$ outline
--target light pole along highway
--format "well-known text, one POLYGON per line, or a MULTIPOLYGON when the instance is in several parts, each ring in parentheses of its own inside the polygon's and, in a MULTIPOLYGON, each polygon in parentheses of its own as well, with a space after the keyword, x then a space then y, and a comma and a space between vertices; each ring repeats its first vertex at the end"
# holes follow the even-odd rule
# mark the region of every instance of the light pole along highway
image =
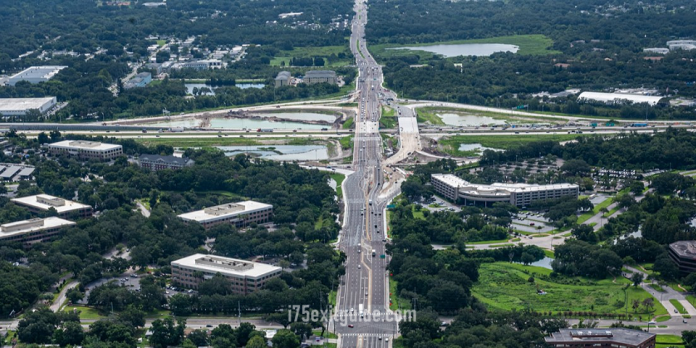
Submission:
POLYGON ((380 257, 385 254, 386 228, 384 221, 384 210, 392 196, 379 196, 384 180, 382 168, 381 138, 379 134, 380 100, 380 93, 385 94, 381 87, 383 79, 381 68, 367 50, 364 38, 364 30, 367 18, 367 10, 363 0, 356 0, 354 9, 356 14, 352 22, 352 30, 350 46, 359 70, 357 85, 359 109, 355 122, 353 165, 355 172, 346 178, 344 194, 346 218, 339 247, 347 254, 346 272, 341 280, 337 301, 337 311, 340 318, 334 329, 339 335, 339 346, 344 348, 363 347, 389 347, 396 332, 396 323, 385 320, 389 301, 387 265, 388 259, 380 257))

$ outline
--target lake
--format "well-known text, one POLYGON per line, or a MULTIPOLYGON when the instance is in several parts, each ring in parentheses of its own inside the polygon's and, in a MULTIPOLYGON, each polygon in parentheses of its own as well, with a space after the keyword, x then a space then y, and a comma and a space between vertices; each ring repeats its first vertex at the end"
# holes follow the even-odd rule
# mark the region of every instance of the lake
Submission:
MULTIPOLYGON (((321 125, 307 124, 296 122, 276 122, 259 119, 244 119, 210 118, 210 128, 231 129, 241 129, 245 128, 250 129, 266 128, 275 129, 314 129, 318 130, 324 128, 328 128, 328 125, 321 125)), ((142 125, 167 128, 173 127, 198 128, 202 120, 191 118, 152 123, 143 123, 142 125)), ((320 115, 324 117, 329 115, 320 115)))
POLYGON ((551 264, 554 259, 553 258, 545 257, 544 258, 538 261, 531 263, 530 266, 535 266, 553 270, 551 264))
MULTIPOLYGON (((201 89, 205 87, 210 89, 211 91, 202 95, 215 95, 214 91, 214 87, 210 85, 199 83, 186 83, 185 86, 187 89, 187 94, 193 95, 193 88, 201 89)), ((240 89, 255 88, 260 89, 266 86, 262 83, 242 83, 234 85, 240 89)))
POLYGON ((505 125, 505 121, 486 116, 469 115, 465 115, 453 113, 440 113, 436 115, 441 118, 445 124, 455 126, 466 126, 499 125, 505 125))
POLYGON ((498 52, 509 52, 516 53, 520 47, 508 44, 484 43, 477 43, 475 44, 453 44, 441 45, 419 46, 406 47, 388 48, 386 49, 404 49, 431 52, 445 57, 445 58, 461 56, 488 56, 498 52))
POLYGON ((293 120, 312 121, 323 121, 332 123, 336 120, 336 116, 326 114, 303 112, 289 112, 285 113, 264 113, 258 114, 259 116, 270 117, 276 117, 293 120))
POLYGON ((241 153, 250 153, 265 159, 281 161, 292 161, 297 160, 301 161, 312 160, 324 160, 329 158, 327 147, 322 145, 263 145, 257 146, 219 146, 216 147, 224 151, 227 156, 234 156, 241 153))
POLYGON ((459 151, 478 151, 481 153, 485 150, 499 151, 503 151, 505 150, 492 148, 485 147, 478 143, 474 143, 472 144, 460 144, 459 149, 459 151))

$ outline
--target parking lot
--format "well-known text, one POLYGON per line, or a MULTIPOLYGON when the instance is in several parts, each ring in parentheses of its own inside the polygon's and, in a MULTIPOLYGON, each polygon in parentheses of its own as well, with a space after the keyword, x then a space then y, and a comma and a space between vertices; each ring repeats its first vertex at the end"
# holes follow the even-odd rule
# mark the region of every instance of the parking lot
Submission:
POLYGON ((554 227, 549 224, 549 220, 540 213, 520 212, 517 217, 512 219, 512 228, 517 231, 521 232, 530 233, 547 233, 553 231, 554 227))

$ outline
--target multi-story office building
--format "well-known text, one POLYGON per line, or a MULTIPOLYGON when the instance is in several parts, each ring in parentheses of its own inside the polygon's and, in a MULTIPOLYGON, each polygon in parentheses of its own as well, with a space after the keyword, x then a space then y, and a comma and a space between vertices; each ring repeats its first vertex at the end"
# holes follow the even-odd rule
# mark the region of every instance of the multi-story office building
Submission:
POLYGON ((74 225, 76 223, 56 217, 49 217, 44 219, 39 218, 27 220, 4 224, 0 226, 0 242, 18 242, 23 243, 26 248, 33 244, 49 240, 59 234, 62 227, 74 225))
POLYGON ((49 144, 47 145, 49 152, 53 155, 67 154, 69 155, 76 156, 82 159, 87 159, 110 160, 122 155, 123 155, 123 150, 121 145, 109 144, 97 142, 76 140, 77 141, 67 140, 49 144))
POLYGON ((271 221, 273 209, 272 205, 262 203, 253 201, 242 201, 244 202, 231 203, 215 206, 196 211, 178 215, 182 220, 190 222, 199 222, 205 229, 221 223, 226 223, 233 224, 237 227, 245 227, 252 223, 266 223, 271 221))
POLYGON ((140 155, 139 161, 141 168, 157 171, 167 169, 181 169, 187 166, 193 165, 194 161, 188 158, 184 157, 167 156, 153 155, 140 155))
POLYGON ((579 186, 574 184, 533 185, 527 184, 517 184, 495 183, 488 185, 470 183, 452 174, 433 174, 431 177, 431 182, 437 193, 453 201, 463 200, 465 204, 479 202, 486 203, 505 202, 518 206, 525 206, 534 201, 540 200, 555 199, 567 196, 572 196, 577 197, 579 192, 579 186))
POLYGON ((610 329, 560 329, 560 332, 553 333, 552 336, 545 338, 546 343, 556 348, 584 348, 588 347, 599 348, 654 348, 656 345, 656 336, 655 334, 642 331, 622 328, 612 328, 610 329))
POLYGON ((291 73, 287 71, 282 71, 278 73, 278 74, 274 81, 275 81, 275 86, 276 88, 289 85, 291 80, 291 73))
POLYGON ((313 70, 307 72, 303 78, 303 82, 307 84, 326 83, 333 84, 337 84, 338 80, 335 71, 323 70, 313 70))
POLYGON ((680 271, 684 273, 696 272, 696 240, 689 241, 679 241, 669 244, 669 255, 671 258, 677 265, 680 271))
POLYGON ((92 208, 91 206, 75 202, 61 198, 44 194, 29 196, 11 199, 12 202, 16 204, 27 208, 34 213, 43 213, 47 212, 52 208, 56 210, 59 217, 63 217, 63 218, 72 216, 83 217, 88 217, 92 215, 92 208))
POLYGON ((197 289, 200 282, 211 278, 217 274, 221 275, 229 281, 232 292, 239 294, 248 294, 261 289, 268 280, 279 276, 283 270, 280 267, 254 262, 211 255, 195 254, 190 256, 177 260, 171 262, 172 277, 172 282, 181 286, 188 288, 197 289))

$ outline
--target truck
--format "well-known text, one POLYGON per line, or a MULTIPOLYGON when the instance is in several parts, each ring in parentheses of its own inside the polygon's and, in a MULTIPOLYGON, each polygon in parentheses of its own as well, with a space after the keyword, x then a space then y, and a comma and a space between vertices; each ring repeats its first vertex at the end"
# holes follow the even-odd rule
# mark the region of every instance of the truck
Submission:
POLYGON ((257 132, 273 132, 273 129, 263 129, 259 128, 258 130, 257 128, 257 132))
POLYGON ((359 312, 360 318, 363 318, 364 316, 364 306, 363 304, 359 304, 359 312))
POLYGON ((646 123, 635 123, 631 124, 631 127, 646 127, 649 125, 646 123))
POLYGON ((376 256, 376 252, 375 249, 372 249, 372 256, 375 257, 376 256))
POLYGON ((170 132, 183 132, 184 130, 184 128, 182 127, 172 127, 171 129, 170 127, 170 132))

